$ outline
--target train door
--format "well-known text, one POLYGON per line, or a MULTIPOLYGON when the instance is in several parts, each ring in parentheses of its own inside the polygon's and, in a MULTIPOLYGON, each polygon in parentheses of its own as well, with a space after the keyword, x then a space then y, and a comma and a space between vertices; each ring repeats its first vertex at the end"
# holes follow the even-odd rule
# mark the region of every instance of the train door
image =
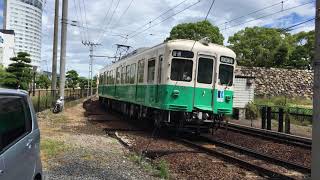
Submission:
POLYGON ((202 55, 198 55, 198 57, 196 63, 196 74, 194 96, 194 107, 197 109, 207 111, 212 111, 213 109, 213 91, 214 72, 215 62, 216 58, 213 56, 202 55))
POLYGON ((159 103, 160 96, 161 90, 161 83, 162 69, 163 55, 159 55, 158 64, 157 78, 156 85, 157 83, 156 88, 156 103, 159 103))

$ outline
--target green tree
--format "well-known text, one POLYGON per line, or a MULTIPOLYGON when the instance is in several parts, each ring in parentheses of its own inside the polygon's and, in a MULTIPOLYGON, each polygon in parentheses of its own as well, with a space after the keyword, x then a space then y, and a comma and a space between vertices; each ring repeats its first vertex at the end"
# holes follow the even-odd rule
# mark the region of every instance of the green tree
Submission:
POLYGON ((92 80, 92 83, 91 84, 93 88, 96 88, 97 86, 97 76, 94 76, 92 80))
POLYGON ((273 59, 273 66, 276 67, 280 68, 282 67, 286 67, 288 65, 289 55, 289 45, 287 43, 283 43, 276 49, 273 59))
POLYGON ((88 84, 88 79, 84 77, 79 77, 79 87, 82 89, 87 88, 88 84))
POLYGON ((166 41, 176 39, 186 39, 197 40, 197 41, 205 37, 211 38, 210 39, 212 43, 214 43, 222 45, 223 43, 224 38, 220 31, 218 27, 214 26, 208 21, 206 20, 207 21, 202 21, 194 23, 183 23, 176 26, 171 29, 170 35, 166 40, 166 41))
POLYGON ((231 36, 228 41, 230 44, 230 48, 234 50, 237 55, 239 65, 250 66, 270 67, 275 66, 280 66, 281 63, 287 59, 289 48, 285 46, 286 41, 291 35, 280 30, 279 29, 262 27, 250 27, 240 31, 231 36), (277 61, 275 64, 275 57, 277 61))
POLYGON ((296 34, 293 35, 293 40, 292 44, 293 50, 289 58, 289 66, 300 69, 306 69, 311 67, 313 58, 314 58, 314 50, 315 34, 314 29, 313 31, 305 32, 300 32, 296 34))
POLYGON ((79 81, 79 77, 78 73, 74 70, 69 70, 66 74, 66 84, 68 88, 76 88, 79 81))
POLYGON ((12 74, 7 72, 5 68, 1 65, 0 66, 0 87, 6 87, 6 84, 10 83, 14 83, 15 81, 15 76, 12 74))
POLYGON ((44 74, 41 74, 37 75, 36 79, 36 83, 37 87, 41 88, 42 89, 48 89, 50 86, 51 82, 48 76, 44 74))
POLYGON ((28 87, 32 80, 32 72, 30 63, 31 61, 30 56, 28 53, 22 52, 18 52, 17 56, 9 59, 14 62, 8 65, 10 66, 7 68, 7 72, 11 73, 11 75, 7 76, 7 77, 4 83, 7 86, 13 88, 20 88, 26 90, 28 89, 28 87))

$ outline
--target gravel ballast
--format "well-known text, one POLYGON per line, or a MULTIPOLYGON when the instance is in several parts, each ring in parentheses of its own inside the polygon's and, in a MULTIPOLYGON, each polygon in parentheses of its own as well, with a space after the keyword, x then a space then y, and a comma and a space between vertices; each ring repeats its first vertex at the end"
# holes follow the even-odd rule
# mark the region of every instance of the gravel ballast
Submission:
POLYGON ((130 152, 125 148, 116 140, 106 135, 103 129, 106 123, 102 122, 87 121, 83 107, 81 103, 66 109, 63 113, 57 114, 53 114, 48 111, 41 112, 38 116, 41 135, 41 144, 48 144, 47 142, 51 143, 49 148, 42 147, 41 152, 44 175, 44 179, 49 180, 72 180, 78 180, 122 179, 135 179, 139 180, 150 179, 159 179, 151 172, 144 169, 129 159, 130 152), (61 146, 62 143, 64 148, 55 147, 54 142, 59 142, 56 146, 61 146))

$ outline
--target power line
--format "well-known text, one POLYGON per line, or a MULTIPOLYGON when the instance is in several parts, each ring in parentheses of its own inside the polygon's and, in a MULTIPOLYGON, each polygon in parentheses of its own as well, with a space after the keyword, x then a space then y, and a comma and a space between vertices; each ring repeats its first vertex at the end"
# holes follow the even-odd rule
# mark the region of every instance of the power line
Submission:
POLYGON ((207 20, 208 16, 210 13, 213 6, 215 2, 215 0, 213 0, 208 11, 206 15, 205 20, 207 20))
POLYGON ((84 12, 85 24, 87 28, 86 30, 88 31, 86 31, 87 35, 88 41, 90 41, 90 38, 88 30, 88 24, 86 12, 86 5, 84 0, 82 0, 84 12))
MULTIPOLYGON (((81 0, 78 4, 79 8, 80 18, 80 22, 79 22, 81 25, 82 27, 84 23, 83 24, 84 20, 83 22, 83 14, 81 4, 81 0)), ((87 36, 86 31, 87 30, 83 29, 84 39, 86 42, 88 40, 87 36)))
MULTIPOLYGON (((111 15, 110 19, 106 25, 106 27, 105 25, 103 29, 108 29, 109 26, 112 21, 113 18, 116 10, 117 10, 118 6, 119 6, 120 0, 118 0, 118 1, 115 8, 114 9, 111 15)), ((101 41, 101 38, 104 36, 105 32, 105 30, 100 37, 99 37, 97 42, 101 41)))
MULTIPOLYGON (((74 3, 74 7, 76 15, 76 18, 79 23, 81 23, 80 19, 79 18, 78 10, 77 5, 75 0, 73 1, 74 3)), ((84 29, 80 28, 84 26, 79 26, 80 33, 81 39, 81 41, 84 41, 85 39, 85 37, 83 37, 83 30, 84 29)))
POLYGON ((172 15, 164 19, 158 23, 151 26, 145 29, 134 34, 130 37, 127 38, 131 38, 135 37, 140 34, 148 30, 153 27, 158 25, 167 20, 179 14, 192 7, 201 2, 201 0, 198 0, 198 1, 192 4, 181 10, 176 13, 175 13, 172 15))
POLYGON ((248 23, 251 22, 261 19, 274 15, 280 13, 287 11, 303 6, 310 4, 315 2, 316 1, 313 1, 299 5, 289 8, 285 9, 269 14, 262 16, 259 17, 251 20, 246 21, 242 23, 237 24, 229 27, 227 27, 224 29, 222 31, 235 27, 243 25, 248 23))
POLYGON ((121 21, 121 20, 131 6, 131 4, 132 4, 134 0, 131 0, 129 4, 122 14, 120 16, 118 20, 117 19, 117 23, 113 26, 115 28, 121 21))
POLYGON ((102 35, 100 34, 104 32, 103 29, 106 19, 107 21, 107 16, 108 16, 110 11, 113 4, 113 1, 115 0, 112 0, 108 9, 103 19, 101 26, 101 30, 98 37, 99 37, 102 35))
POLYGON ((296 30, 291 28, 293 28, 301 25, 307 23, 316 19, 315 17, 310 19, 309 19, 305 21, 295 24, 291 26, 287 27, 281 30, 289 32, 289 31, 296 30))
POLYGON ((257 10, 253 11, 249 13, 235 18, 225 22, 218 25, 216 26, 220 26, 225 24, 228 23, 232 22, 236 20, 241 19, 250 15, 254 14, 258 12, 261 12, 262 11, 270 8, 281 4, 283 5, 283 3, 289 0, 285 0, 285 1, 283 1, 267 6, 257 10))
MULTIPOLYGON (((210 13, 213 6, 215 2, 215 0, 212 0, 212 2, 208 11, 206 15, 204 20, 206 21, 208 17, 208 16, 210 13)), ((195 40, 190 51, 192 51, 194 47, 194 46, 197 41, 195 40)))
POLYGON ((144 24, 138 27, 136 30, 129 34, 127 35, 129 36, 135 33, 140 30, 140 29, 145 27, 146 26, 150 24, 158 19, 172 10, 176 8, 187 1, 189 0, 184 0, 182 1, 171 8, 167 10, 164 12, 163 12, 155 18, 144 24))

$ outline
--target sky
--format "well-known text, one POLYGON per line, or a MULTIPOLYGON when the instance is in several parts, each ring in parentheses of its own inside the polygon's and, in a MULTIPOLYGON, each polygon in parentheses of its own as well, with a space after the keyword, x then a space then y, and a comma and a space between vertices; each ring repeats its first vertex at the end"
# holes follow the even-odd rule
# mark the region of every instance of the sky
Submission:
MULTIPOLYGON (((67 70, 75 69, 82 76, 88 76, 89 51, 89 47, 82 44, 82 41, 91 41, 95 43, 100 43, 101 45, 94 48, 94 55, 114 56, 116 49, 116 44, 125 44, 130 46, 134 49, 141 47, 150 47, 162 43, 164 39, 169 36, 170 31, 176 24, 200 21, 204 19, 209 9, 212 0, 159 0, 157 1, 151 0, 69 0, 68 26, 67 41, 67 62, 66 66, 67 70), (161 17, 158 16, 165 12, 161 17), (75 24, 78 26, 71 26, 75 24)), ((227 45, 228 37, 240 30, 246 27, 259 26, 281 28, 285 28, 307 20, 313 18, 315 12, 314 1, 310 0, 282 0, 264 0, 216 0, 208 16, 208 20, 213 24, 219 27, 225 39, 224 43, 227 45), (264 10, 253 12, 263 8, 264 10)), ((45 0, 42 22, 42 60, 41 69, 47 71, 51 71, 52 55, 53 30, 54 12, 54 0, 45 0)), ((111 59, 103 58, 94 58, 94 75, 100 69, 112 61, 111 59)), ((301 31, 308 31, 314 29, 314 22, 311 21, 295 28, 291 33, 295 33, 301 31)), ((0 24, 2 27, 3 15, 3 1, 0 1, 0 24)), ((60 14, 59 18, 61 19, 61 7, 62 1, 60 0, 60 14)))

